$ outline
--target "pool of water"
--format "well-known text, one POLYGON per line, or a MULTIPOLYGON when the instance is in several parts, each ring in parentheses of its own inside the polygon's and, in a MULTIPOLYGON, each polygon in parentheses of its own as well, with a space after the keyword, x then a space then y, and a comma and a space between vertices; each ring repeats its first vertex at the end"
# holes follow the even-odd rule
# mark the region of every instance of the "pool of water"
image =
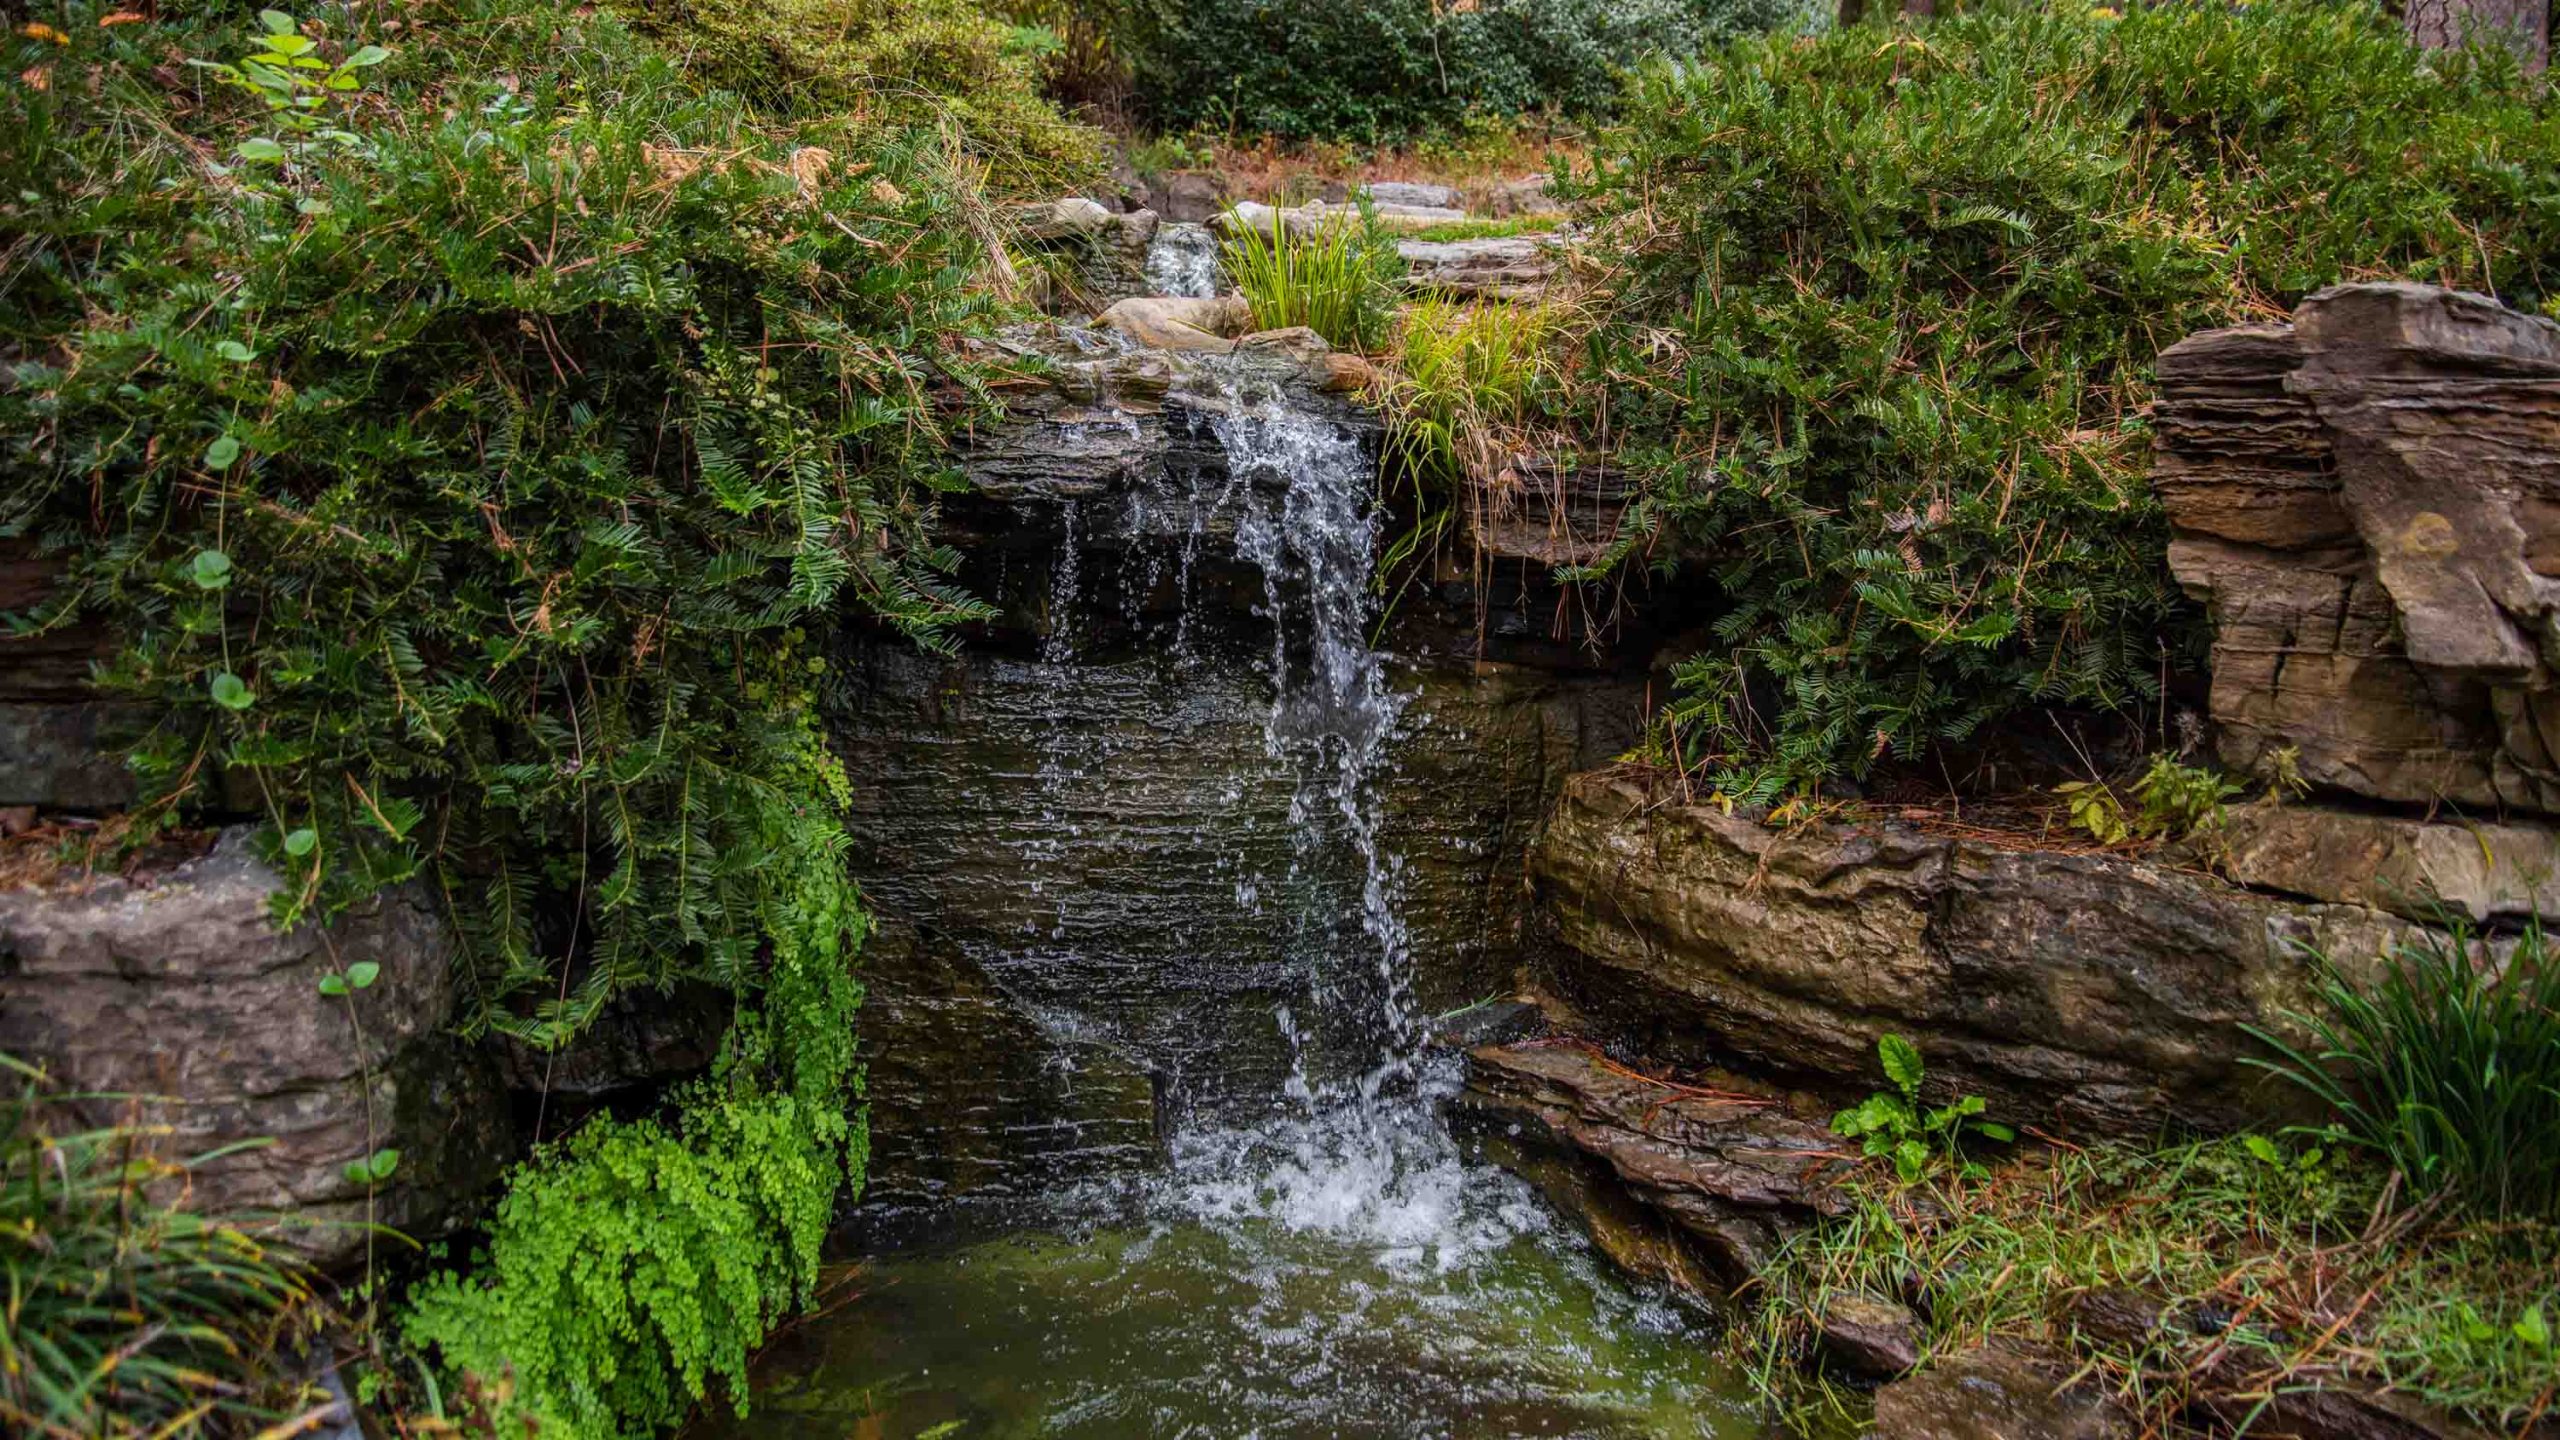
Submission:
POLYGON ((749 1417, 709 1416, 693 1435, 781 1440, 1007 1440, 1011 1437, 1394 1437, 1589 1437, 1593 1440, 1732 1440, 1765 1434, 1734 1368, 1716 1355, 1714 1319, 1688 1303, 1628 1287, 1516 1179, 1461 1157, 1434 1124, 1402 1117, 1381 1125, 1306 1124, 1195 1137, 1131 1212, 957 1245, 906 1250, 864 1261, 833 1309, 778 1341, 760 1361, 749 1417))

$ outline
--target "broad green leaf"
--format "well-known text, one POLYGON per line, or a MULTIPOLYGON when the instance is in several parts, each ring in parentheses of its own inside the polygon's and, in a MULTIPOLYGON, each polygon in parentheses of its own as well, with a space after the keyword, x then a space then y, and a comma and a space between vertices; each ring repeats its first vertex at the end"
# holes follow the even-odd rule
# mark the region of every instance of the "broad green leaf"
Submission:
POLYGON ((267 162, 280 161, 285 158, 286 152, 283 146, 274 140, 260 137, 242 141, 236 148, 236 153, 244 160, 267 162))
POLYGON ((2521 1317, 2513 1324, 2512 1331, 2517 1338, 2535 1351, 2547 1351, 2551 1345, 2551 1331, 2539 1303, 2526 1309, 2521 1317))
POLYGON ((209 694, 214 703, 234 712, 244 711, 255 703, 255 695, 248 685, 232 672, 224 671, 213 676, 209 684, 209 694))
POLYGON ((228 469, 237 459, 241 450, 240 442, 228 435, 218 437, 209 444, 203 455, 203 462, 206 468, 218 471, 228 469))
POLYGON ((288 832, 283 838, 282 847, 288 855, 299 858, 309 855, 316 848, 317 836, 313 829, 305 827, 288 832))
POLYGON ((216 343, 216 352, 221 358, 237 363, 246 363, 256 359, 256 351, 247 345, 235 339, 226 339, 216 343))
POLYGON ((1924 1063, 1918 1049, 1899 1034, 1887 1033, 1878 1040, 1878 1052, 1885 1075, 1906 1094, 1916 1094, 1925 1073, 1924 1063))
POLYGON ((227 553, 213 548, 197 552, 190 565, 190 577, 195 585, 203 590, 214 591, 227 588, 234 576, 234 565, 227 553))
POLYGON ((261 9, 258 17, 263 28, 271 36, 291 35, 297 32, 296 22, 289 16, 276 9, 261 9))
POLYGON ((345 65, 351 68, 369 67, 380 64, 389 58, 390 52, 379 45, 367 45, 360 48, 347 58, 345 65))
POLYGON ((348 967, 346 972, 348 984, 357 991, 369 988, 379 978, 380 966, 378 962, 365 960, 356 962, 348 967))
POLYGON ((337 997, 349 994, 349 988, 346 977, 334 971, 321 977, 316 987, 323 996, 337 997))

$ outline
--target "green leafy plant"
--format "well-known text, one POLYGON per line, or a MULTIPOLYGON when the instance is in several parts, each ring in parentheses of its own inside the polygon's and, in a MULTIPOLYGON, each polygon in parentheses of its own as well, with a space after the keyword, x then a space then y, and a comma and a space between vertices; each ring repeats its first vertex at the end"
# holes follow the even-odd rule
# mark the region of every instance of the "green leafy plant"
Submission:
MULTIPOLYGON (((323 144, 352 149, 362 146, 361 136, 329 122, 327 110, 361 88, 360 71, 387 61, 391 52, 378 45, 366 45, 333 62, 320 56, 318 42, 303 33, 297 21, 283 12, 267 8, 258 13, 260 32, 249 54, 235 63, 190 58, 188 64, 209 70, 225 83, 253 94, 267 109, 281 135, 248 138, 234 148, 239 159, 256 164, 296 159, 309 146, 323 144)), ((255 354, 237 341, 227 341, 221 357, 246 363, 255 354)), ((229 460, 209 460, 215 469, 227 467, 229 460)))
POLYGON ((1871 1158, 1890 1158, 1899 1177, 1907 1183, 1921 1180, 1933 1155, 1944 1159, 1968 1178, 1981 1175, 1981 1166, 1964 1158, 1959 1144, 1967 1133, 2005 1143, 2016 1139, 2014 1128, 1981 1118, 1988 1105, 1979 1095, 1965 1095, 1942 1107, 1924 1107, 1920 1095, 1926 1069, 1918 1049, 1901 1035, 1888 1033, 1878 1039, 1879 1060, 1893 1090, 1877 1092, 1856 1106, 1837 1112, 1831 1124, 1835 1133, 1861 1141, 1863 1153, 1871 1158))
POLYGON ((38 1070, 0 1055, 0 1129, 0 1286, 0 1420, 11 1433, 50 1440, 119 1440, 211 1433, 221 1425, 272 1419, 276 1400, 293 1396, 272 1368, 274 1342, 311 1299, 308 1277, 296 1263, 255 1238, 241 1221, 200 1213, 184 1204, 189 1173, 243 1146, 176 1161, 161 1154, 162 1128, 136 1123, 90 1124, 88 1112, 125 1103, 122 1097, 65 1093, 38 1070))
POLYGON ((1790 0, 1493 0, 1457 5, 1420 0, 1186 0, 1179 4, 1122 3, 1109 6, 1111 34, 1135 73, 1130 98, 1158 122, 1175 130, 1201 124, 1233 132, 1383 144, 1460 131, 1473 122, 1540 112, 1585 116, 1605 112, 1616 98, 1622 69, 1648 54, 1688 57, 1716 39, 1751 30, 1802 27, 1815 8, 1790 0))
POLYGON ((2560 216, 2526 178, 2560 165, 2560 111, 2501 55, 2417 51, 2388 17, 2361 6, 2277 0, 2265 4, 2134 6, 2117 18, 2070 6, 1974 5, 1913 32, 1862 26, 1819 36, 1740 40, 1701 62, 1647 67, 1585 169, 1555 186, 1577 209, 1593 271, 1583 424, 1608 436, 1643 488, 1621 531, 1618 559, 1686 567, 1716 607, 1709 640, 1675 667, 1682 757, 1722 791, 1758 802, 1907 762, 2032 706, 2080 706, 2138 719, 2158 701, 2159 675, 2201 662, 2200 625, 2164 569, 2165 528, 2147 480, 2151 361, 2194 329, 2265 317, 2314 288, 2352 278, 2409 278, 2487 291, 2531 308, 2560 276, 2560 216))
POLYGON ((2477 938, 2458 918, 2448 917, 2446 934, 2421 932, 2396 944, 2367 975, 2351 975, 2315 952, 2317 1010, 2286 1015, 2299 1038, 2252 1029, 2281 1058, 2259 1063, 2310 1094, 2331 1112, 2326 1134, 2387 1161, 2421 1197, 2443 1193, 2472 1214, 2504 1218, 2560 1219, 2560 986, 2538 921, 2506 946, 2477 938))
POLYGON ((1394 323, 1397 286, 1405 271, 1393 241, 1364 204, 1358 212, 1305 227, 1285 224, 1275 209, 1268 226, 1240 227, 1222 245, 1224 269, 1245 297, 1257 329, 1307 326, 1336 346, 1367 353, 1385 345, 1394 323))
POLYGON ((2247 789, 2210 768, 2184 764, 2171 755, 2153 755, 2132 785, 2133 804, 2130 808, 2104 781, 2067 782, 2053 788, 2066 800, 2074 825, 2104 844, 2117 844, 2133 838, 2213 840, 2228 822, 2227 802, 2247 789))

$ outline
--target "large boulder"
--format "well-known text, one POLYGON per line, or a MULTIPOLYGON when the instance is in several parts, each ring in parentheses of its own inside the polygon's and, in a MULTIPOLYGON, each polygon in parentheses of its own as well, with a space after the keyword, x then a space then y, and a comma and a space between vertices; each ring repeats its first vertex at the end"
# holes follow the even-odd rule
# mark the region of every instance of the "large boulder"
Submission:
POLYGON ((2160 356, 2154 483, 2173 524, 2170 567, 2188 592, 2208 604, 2215 629, 2210 709, 2226 765, 2265 772, 2283 759, 2313 784, 2387 802, 2560 812, 2560 691, 2549 658, 2560 653, 2560 326, 2478 296, 2411 284, 2337 286, 2304 300, 2291 325, 2202 332, 2160 356))
POLYGON ((2371 909, 2266 897, 2174 865, 2101 853, 2065 853, 1934 835, 1899 824, 1808 824, 1782 830, 1656 794, 1638 781, 1603 771, 1571 778, 1530 863, 1533 882, 1560 939, 1549 982, 1648 1055, 1678 1064, 1717 1064, 1805 1079, 1846 1095, 1880 1085, 1873 1056, 1880 1035, 1900 1032, 1925 1054, 1933 1094, 1982 1093, 2003 1120, 2147 1136, 2168 1122, 2219 1129, 2257 1122, 2290 1096, 2243 1060, 2257 1049, 2245 1027, 2283 1028, 2288 1009, 2306 1004, 2310 946, 2351 967, 2369 962, 2416 927, 2371 909))
POLYGON ((212 1160, 194 1172, 193 1204, 208 1212, 272 1214, 284 1239, 326 1267, 363 1255, 368 1221, 432 1237, 492 1180, 511 1152, 506 1100, 491 1059, 450 1035, 455 995, 450 937, 429 895, 413 886, 380 894, 331 924, 278 933, 268 917, 279 877, 253 854, 246 830, 227 831, 200 856, 126 876, 64 872, 0 893, 0 1050, 44 1067, 67 1088, 133 1098, 92 1102, 100 1121, 131 1113, 168 1127, 173 1159, 244 1141, 272 1141, 212 1160), (348 1163, 387 1147, 401 1152, 393 1178, 372 1197, 343 1171, 348 1163), (342 998, 322 994, 322 977, 368 960, 380 968, 375 983, 342 998))

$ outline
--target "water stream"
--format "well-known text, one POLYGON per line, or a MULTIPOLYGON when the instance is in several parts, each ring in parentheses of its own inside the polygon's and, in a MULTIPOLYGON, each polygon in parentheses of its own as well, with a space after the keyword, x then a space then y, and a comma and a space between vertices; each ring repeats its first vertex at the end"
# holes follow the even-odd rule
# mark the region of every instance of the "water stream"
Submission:
MULTIPOLYGON (((1369 637, 1378 540, 1369 448, 1328 418, 1238 388, 1211 424, 1228 463, 1193 495, 1184 571, 1202 533, 1232 533, 1234 553, 1261 575, 1269 699, 1261 758, 1292 787, 1278 872, 1236 875, 1238 910, 1285 931, 1294 978, 1280 1001, 1240 993, 1228 1004, 1266 1004, 1289 1055, 1277 1089, 1176 1108, 1163 1167, 1137 1180, 1060 1183, 1034 1224, 1003 1234, 868 1257, 839 1309, 789 1335, 761 1363, 752 1419, 706 1421, 702 1435, 791 1437, 1736 1436, 1760 1433, 1698 1311, 1626 1287, 1522 1182, 1464 1155, 1437 1113, 1458 1082, 1456 1057, 1429 1050, 1412 980, 1401 859, 1387 842, 1381 770, 1408 703, 1369 637)), ((1072 555, 1055 561, 1041 668, 1051 715, 1072 717, 1080 653, 1072 630, 1079 573, 1072 555)), ((1058 723, 1038 741, 1040 813, 1081 770, 1072 724, 1058 723)), ((1079 933, 1077 888, 1063 882, 1041 894, 1055 909, 1044 944, 1079 933)), ((1180 628, 1164 664, 1190 664, 1180 628)), ((1035 842, 1019 852, 1037 869, 1052 853, 1035 842)))

